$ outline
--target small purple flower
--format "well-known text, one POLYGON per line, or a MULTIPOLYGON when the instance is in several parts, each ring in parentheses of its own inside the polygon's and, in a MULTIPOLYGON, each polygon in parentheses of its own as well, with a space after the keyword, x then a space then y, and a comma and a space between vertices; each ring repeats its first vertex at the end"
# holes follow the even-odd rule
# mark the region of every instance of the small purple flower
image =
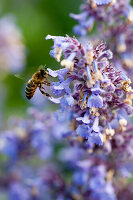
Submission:
POLYGON ((94 120, 94 122, 92 128, 94 132, 99 133, 100 132, 99 125, 99 118, 97 116, 94 120))
POLYGON ((85 137, 83 138, 88 139, 89 136, 92 130, 89 126, 89 125, 82 124, 84 125, 79 125, 76 131, 77 133, 80 137, 85 137))
POLYGON ((87 30, 83 27, 79 26, 81 25, 76 25, 75 27, 74 25, 73 31, 76 35, 83 36, 85 36, 87 34, 87 30))
POLYGON ((57 96, 59 96, 63 94, 63 92, 67 92, 65 93, 70 94, 71 90, 69 87, 70 83, 72 80, 73 79, 69 78, 64 81, 60 83, 61 82, 54 82, 50 85, 52 85, 51 88, 52 92, 57 96))
POLYGON ((99 146, 103 145, 103 135, 101 133, 97 133, 93 132, 92 133, 88 138, 88 139, 87 143, 92 145, 93 147, 95 144, 99 146))
POLYGON ((102 108, 103 106, 103 100, 101 96, 99 95, 92 94, 88 99, 87 104, 88 107, 91 108, 93 107, 98 108, 102 108))
POLYGON ((81 121, 85 124, 89 124, 90 123, 89 114, 87 111, 84 115, 84 117, 77 117, 76 119, 77 121, 81 121))
POLYGON ((112 2, 112 0, 94 0, 94 2, 98 5, 104 5, 108 4, 112 2))
POLYGON ((50 76, 55 77, 59 76, 58 77, 59 81, 62 82, 64 81, 64 77, 66 74, 66 72, 67 74, 69 70, 66 68, 54 71, 48 68, 47 69, 48 71, 50 76))
POLYGON ((64 95, 65 96, 61 98, 60 101, 61 108, 62 112, 66 113, 64 112, 68 111, 68 107, 71 107, 73 105, 74 101, 73 97, 70 95, 66 95, 68 94, 64 95))
POLYGON ((73 176, 73 181, 76 185, 81 186, 85 185, 87 183, 88 179, 88 178, 87 174, 83 171, 79 172, 81 171, 78 171, 74 173, 73 176))
POLYGON ((76 20, 81 21, 79 20, 83 21, 81 20, 86 20, 87 14, 88 16, 87 12, 84 12, 80 14, 72 14, 71 12, 70 17, 71 17, 76 20))

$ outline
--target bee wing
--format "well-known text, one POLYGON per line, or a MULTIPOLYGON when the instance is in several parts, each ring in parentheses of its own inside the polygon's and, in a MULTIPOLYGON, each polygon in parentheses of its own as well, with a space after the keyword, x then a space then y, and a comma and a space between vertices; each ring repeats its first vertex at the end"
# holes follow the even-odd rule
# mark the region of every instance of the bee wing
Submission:
POLYGON ((20 80, 24 80, 24 76, 23 78, 22 75, 17 74, 13 75, 17 78, 22 79, 20 80))
POLYGON ((27 83, 29 79, 27 78, 23 75, 18 74, 14 74, 15 77, 23 81, 24 83, 25 81, 25 85, 27 83))
POLYGON ((26 80, 26 81, 30 79, 32 77, 33 73, 31 72, 26 73, 28 72, 23 72, 21 73, 17 74, 19 73, 14 74, 15 77, 22 80, 26 80))

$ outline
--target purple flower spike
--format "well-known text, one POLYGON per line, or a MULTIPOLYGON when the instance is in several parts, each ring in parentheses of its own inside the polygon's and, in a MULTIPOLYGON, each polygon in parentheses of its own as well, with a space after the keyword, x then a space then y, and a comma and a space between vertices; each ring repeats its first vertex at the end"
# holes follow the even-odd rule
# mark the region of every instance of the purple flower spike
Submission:
MULTIPOLYGON (((61 65, 65 65, 66 68, 62 70, 60 82, 52 83, 51 89, 56 96, 63 96, 60 100, 60 118, 65 119, 66 112, 70 112, 70 123, 72 127, 73 136, 70 136, 70 141, 76 133, 75 140, 79 135, 88 141, 84 145, 92 148, 96 145, 103 145, 103 141, 110 140, 115 136, 115 134, 119 129, 123 130, 127 129, 123 122, 125 121, 128 115, 132 114, 132 97, 133 91, 130 85, 131 81, 126 77, 125 73, 118 70, 111 64, 109 62, 113 55, 111 51, 107 49, 106 45, 102 42, 97 46, 93 48, 93 45, 88 41, 89 45, 83 46, 75 37, 71 38, 67 36, 63 38, 60 51, 62 52, 62 61, 60 61, 61 65), (127 114, 121 122, 117 115, 117 114, 122 108, 127 114), (112 124, 115 120, 117 125, 113 128, 109 128, 107 124, 112 124), (67 74, 65 70, 69 68, 69 72, 67 74), (113 114, 115 110, 116 114, 113 114)), ((49 70, 49 72, 55 76, 60 73, 60 69, 54 72, 49 70)), ((56 46, 58 42, 58 37, 54 37, 54 46, 56 46)))

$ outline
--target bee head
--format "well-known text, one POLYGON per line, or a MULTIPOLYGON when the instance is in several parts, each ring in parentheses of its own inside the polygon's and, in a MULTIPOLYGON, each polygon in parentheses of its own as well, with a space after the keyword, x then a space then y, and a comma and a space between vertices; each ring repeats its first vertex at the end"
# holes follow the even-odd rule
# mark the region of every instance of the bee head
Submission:
POLYGON ((48 74, 48 72, 46 70, 42 69, 40 69, 40 70, 42 77, 46 77, 48 74))

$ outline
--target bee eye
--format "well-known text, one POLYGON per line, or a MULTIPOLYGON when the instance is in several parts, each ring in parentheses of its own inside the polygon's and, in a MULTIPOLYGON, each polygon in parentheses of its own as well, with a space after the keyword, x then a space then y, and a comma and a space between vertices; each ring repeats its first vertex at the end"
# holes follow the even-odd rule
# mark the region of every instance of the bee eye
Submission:
POLYGON ((43 70, 40 70, 42 76, 46 75, 46 74, 45 70, 41 69, 43 70))

